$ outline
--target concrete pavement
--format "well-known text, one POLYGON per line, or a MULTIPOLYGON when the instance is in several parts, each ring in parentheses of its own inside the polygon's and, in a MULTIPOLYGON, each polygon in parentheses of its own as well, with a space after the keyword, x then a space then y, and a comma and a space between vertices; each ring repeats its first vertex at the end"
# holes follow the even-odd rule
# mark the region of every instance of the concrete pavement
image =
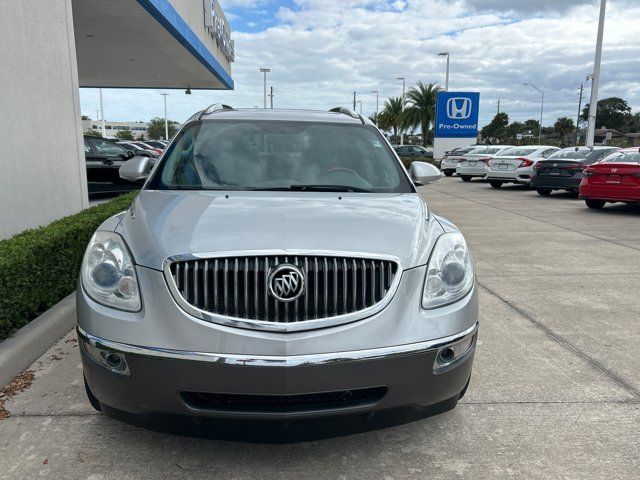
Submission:
POLYGON ((481 332, 472 382, 467 395, 455 410, 433 418, 373 432, 291 445, 259 445, 170 436, 129 426, 96 414, 85 400, 77 345, 71 333, 31 366, 37 375, 31 388, 6 402, 12 416, 0 422, 0 479, 29 478, 135 479, 180 478, 260 479, 341 478, 402 479, 416 478, 637 479, 640 475, 640 357, 637 353, 640 329, 640 209, 624 206, 607 207, 601 212, 588 210, 582 202, 563 193, 544 198, 515 186, 494 190, 482 182, 464 183, 456 178, 447 178, 438 184, 420 188, 433 210, 455 222, 465 233, 476 259, 481 303, 481 332))

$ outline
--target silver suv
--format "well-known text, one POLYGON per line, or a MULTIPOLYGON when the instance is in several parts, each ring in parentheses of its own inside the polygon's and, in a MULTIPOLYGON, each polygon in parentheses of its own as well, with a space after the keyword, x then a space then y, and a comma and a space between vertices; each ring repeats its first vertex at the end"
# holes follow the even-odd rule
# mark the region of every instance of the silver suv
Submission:
POLYGON ((478 328, 478 306, 473 261, 464 237, 454 225, 430 211, 414 186, 441 179, 437 167, 414 161, 409 176, 389 144, 369 120, 341 108, 326 112, 236 109, 217 104, 189 118, 154 167, 149 158, 136 157, 120 168, 123 179, 148 181, 129 209, 105 221, 90 240, 82 266, 77 297, 78 328, 87 393, 94 407, 116 417, 156 419, 158 414, 280 420, 372 412, 405 407, 431 414, 453 408, 469 384, 478 328))

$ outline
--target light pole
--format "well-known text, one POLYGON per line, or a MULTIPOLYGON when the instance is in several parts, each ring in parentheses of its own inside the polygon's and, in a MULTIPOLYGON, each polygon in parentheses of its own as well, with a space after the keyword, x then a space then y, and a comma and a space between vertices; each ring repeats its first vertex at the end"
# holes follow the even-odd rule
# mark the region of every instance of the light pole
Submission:
MULTIPOLYGON (((405 77, 397 77, 396 81, 397 80, 401 80, 402 82, 402 89, 401 108, 401 112, 403 112, 404 108, 405 95, 406 81, 405 77)), ((400 130, 400 145, 404 145, 404 134, 401 128, 400 130)))
POLYGON ((540 112, 539 133, 539 143, 541 143, 541 138, 542 122, 543 118, 544 100, 544 91, 532 84, 526 83, 525 82, 524 86, 528 86, 533 88, 538 91, 541 95, 541 107, 540 112))
POLYGON ((104 116, 103 105, 102 89, 100 87, 99 91, 100 107, 101 128, 101 134, 104 139, 106 136, 106 128, 104 116))
POLYGON ((437 55, 439 56, 446 56, 447 60, 446 65, 446 72, 445 87, 445 91, 449 91, 449 84, 450 64, 450 56, 449 52, 442 52, 437 55))
POLYGON ((264 91, 264 109, 268 108, 267 107, 267 73, 271 72, 270 71, 270 68, 260 68, 260 72, 263 73, 264 79, 263 87, 264 91))
POLYGON ((164 100, 164 109, 165 129, 165 140, 169 139, 168 127, 167 110, 167 98, 168 94, 164 93, 160 94, 163 96, 164 100))
POLYGON ((376 95, 376 100, 375 121, 376 126, 378 125, 378 121, 379 105, 379 91, 375 90, 377 91, 372 91, 371 93, 376 95))
POLYGON ((273 109, 273 100, 275 95, 274 93, 274 89, 272 85, 270 88, 270 95, 269 93, 270 101, 270 108, 273 109))
POLYGON ((586 139, 586 146, 593 147, 595 131, 597 110, 598 92, 600 76, 603 38, 603 34, 605 18, 606 4, 606 0, 601 0, 599 22, 593 72, 591 79, 591 93, 588 118, 588 125, 586 139))

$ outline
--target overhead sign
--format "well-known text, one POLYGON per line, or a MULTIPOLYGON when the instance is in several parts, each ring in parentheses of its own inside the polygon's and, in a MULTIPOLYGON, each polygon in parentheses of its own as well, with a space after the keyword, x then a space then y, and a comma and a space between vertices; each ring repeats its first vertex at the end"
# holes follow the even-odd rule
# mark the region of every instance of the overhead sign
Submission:
POLYGON ((218 46, 225 57, 229 62, 233 62, 235 58, 234 46, 234 42, 231 38, 231 33, 230 26, 221 14, 222 11, 219 5, 216 9, 217 0, 204 0, 204 25, 213 39, 215 39, 218 46))
POLYGON ((439 92, 437 97, 436 116, 434 135, 435 137, 454 138, 459 137, 472 138, 477 136, 478 130, 479 102, 479 92, 439 92))

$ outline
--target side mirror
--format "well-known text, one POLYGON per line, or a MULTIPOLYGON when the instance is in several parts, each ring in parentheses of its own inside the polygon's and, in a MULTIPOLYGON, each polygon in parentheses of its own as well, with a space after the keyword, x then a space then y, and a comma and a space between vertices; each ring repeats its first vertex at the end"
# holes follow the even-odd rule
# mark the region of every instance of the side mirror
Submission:
POLYGON ((119 168, 119 175, 122 179, 133 182, 143 180, 147 178, 155 164, 155 158, 136 156, 126 162, 119 168))
POLYGON ((424 185, 442 180, 442 172, 435 166, 425 162, 413 162, 410 167, 410 174, 411 178, 416 185, 424 185))

